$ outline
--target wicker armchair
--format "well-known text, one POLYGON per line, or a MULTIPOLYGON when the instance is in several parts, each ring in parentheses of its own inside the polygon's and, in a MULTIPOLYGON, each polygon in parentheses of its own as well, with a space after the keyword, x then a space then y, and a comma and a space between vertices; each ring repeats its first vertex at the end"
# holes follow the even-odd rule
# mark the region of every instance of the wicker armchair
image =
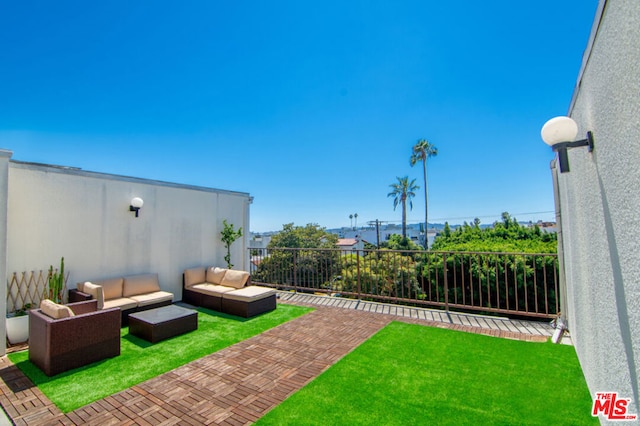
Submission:
POLYGON ((97 310, 97 300, 90 300, 85 302, 71 303, 67 305, 74 312, 75 316, 58 319, 54 319, 42 313, 40 309, 34 309, 29 312, 29 360, 38 367, 48 376, 54 375, 104 359, 120 355, 120 333, 121 317, 119 308, 97 310))

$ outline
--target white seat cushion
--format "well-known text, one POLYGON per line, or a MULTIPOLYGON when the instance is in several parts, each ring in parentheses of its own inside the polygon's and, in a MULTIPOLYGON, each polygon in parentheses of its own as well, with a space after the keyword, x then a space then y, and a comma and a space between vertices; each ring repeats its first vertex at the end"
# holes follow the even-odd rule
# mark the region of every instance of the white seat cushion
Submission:
POLYGON ((162 291, 157 291, 155 292, 134 296, 130 296, 130 299, 134 300, 139 304, 137 305, 141 307, 157 303, 168 301, 170 302, 173 301, 173 294, 168 292, 162 291))
POLYGON ((211 284, 200 284, 190 287, 189 289, 196 292, 209 295, 216 296, 220 297, 223 294, 235 290, 233 287, 228 287, 219 285, 211 284))
POLYGON ((117 307, 123 310, 132 309, 138 306, 138 302, 132 299, 128 298, 116 298, 118 299, 105 300, 103 309, 113 308, 117 307))
POLYGON ((223 294, 223 299, 227 299, 239 301, 243 301, 250 302, 263 299, 276 294, 275 290, 266 287, 256 286, 249 286, 241 289, 231 291, 223 294))

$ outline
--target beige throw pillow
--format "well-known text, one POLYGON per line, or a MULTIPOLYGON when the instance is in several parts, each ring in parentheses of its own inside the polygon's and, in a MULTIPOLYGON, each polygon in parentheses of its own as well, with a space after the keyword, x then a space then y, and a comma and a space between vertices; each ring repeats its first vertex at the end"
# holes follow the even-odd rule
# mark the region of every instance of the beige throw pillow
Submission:
POLYGON ((41 301, 40 306, 41 311, 46 315, 54 319, 60 319, 75 316, 74 312, 68 307, 63 305, 58 304, 48 299, 46 299, 41 301))
POLYGON ((197 284, 201 284, 205 282, 206 278, 205 273, 206 271, 204 267, 200 267, 196 268, 186 269, 184 272, 185 287, 190 287, 197 284))
POLYGON ((231 270, 227 270, 223 278, 221 285, 225 286, 232 287, 239 289, 244 287, 249 277, 249 273, 244 271, 231 270))
POLYGON ((122 296, 125 297, 160 291, 160 288, 157 274, 143 274, 141 275, 136 275, 124 277, 123 291, 122 296))
POLYGON ((84 289, 84 293, 91 295, 93 299, 97 300, 97 309, 103 309, 104 305, 104 291, 102 286, 94 284, 90 282, 85 282, 83 287, 84 289))
POLYGON ((212 267, 207 269, 206 276, 206 282, 213 284, 221 285, 223 279, 227 271, 228 270, 217 267, 212 267))
POLYGON ((103 288, 105 300, 115 299, 123 297, 123 278, 118 276, 117 278, 107 279, 93 282, 94 284, 101 285, 103 288))

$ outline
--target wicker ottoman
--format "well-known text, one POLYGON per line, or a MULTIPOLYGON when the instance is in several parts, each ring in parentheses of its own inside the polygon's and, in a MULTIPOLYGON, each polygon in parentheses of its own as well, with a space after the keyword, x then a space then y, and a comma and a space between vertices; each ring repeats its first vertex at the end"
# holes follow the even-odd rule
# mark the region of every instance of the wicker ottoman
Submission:
POLYGON ((245 318, 252 317, 256 315, 276 309, 276 294, 275 290, 266 287, 256 286, 248 286, 240 289, 227 292, 222 295, 221 311, 228 314, 245 317, 245 318))

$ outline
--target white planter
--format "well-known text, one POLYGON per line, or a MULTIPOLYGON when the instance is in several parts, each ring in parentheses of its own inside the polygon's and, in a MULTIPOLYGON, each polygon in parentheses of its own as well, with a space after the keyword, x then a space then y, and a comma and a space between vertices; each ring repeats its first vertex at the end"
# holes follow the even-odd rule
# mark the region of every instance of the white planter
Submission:
POLYGON ((12 344, 22 343, 27 341, 29 336, 29 318, 28 314, 23 316, 13 317, 6 317, 6 332, 8 340, 12 344))

